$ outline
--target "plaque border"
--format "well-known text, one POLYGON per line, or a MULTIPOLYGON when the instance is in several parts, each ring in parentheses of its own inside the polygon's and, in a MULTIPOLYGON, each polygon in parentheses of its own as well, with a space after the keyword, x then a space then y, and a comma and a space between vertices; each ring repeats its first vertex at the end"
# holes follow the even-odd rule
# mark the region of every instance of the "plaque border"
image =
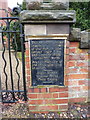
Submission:
POLYGON ((51 36, 53 35, 49 36, 45 37, 47 36, 40 36, 42 37, 36 36, 38 37, 33 36, 32 38, 32 36, 28 38, 29 47, 29 51, 30 65, 30 87, 36 87, 41 86, 45 87, 50 86, 48 87, 53 86, 64 87, 68 85, 65 84, 66 80, 65 78, 66 74, 66 54, 67 56, 66 51, 66 42, 68 38, 68 35, 63 36, 65 35, 57 36, 51 36), (48 40, 48 39, 52 40, 56 40, 57 38, 57 40, 64 39, 65 40, 64 45, 64 81, 62 86, 60 85, 41 85, 33 86, 32 83, 32 77, 31 64, 31 55, 30 48, 31 50, 30 45, 30 40, 48 40))

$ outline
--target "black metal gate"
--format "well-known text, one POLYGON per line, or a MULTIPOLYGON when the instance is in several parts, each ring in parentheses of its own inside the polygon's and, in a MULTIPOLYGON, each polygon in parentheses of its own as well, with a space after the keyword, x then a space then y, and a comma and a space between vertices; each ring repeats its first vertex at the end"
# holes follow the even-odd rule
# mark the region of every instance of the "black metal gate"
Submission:
MULTIPOLYGON (((0 34, 0 53, 2 57, 0 59, 1 62, 0 63, 2 65, 1 70, 2 68, 1 79, 1 88, 0 92, 2 97, 2 102, 4 103, 8 103, 15 102, 19 100, 27 101, 26 90, 25 72, 25 58, 24 51, 25 53, 24 41, 23 26, 20 22, 19 17, 9 17, 8 13, 9 12, 4 9, 0 9, 6 13, 6 17, 0 17, 0 34), (18 55, 18 50, 21 56, 21 60, 19 60, 18 55), (19 68, 18 70, 20 63, 22 68, 22 69, 20 74, 20 70, 19 68), (22 82, 22 85, 19 83, 22 82), (15 63, 12 62, 16 61, 15 62, 15 63), (9 72, 6 71, 8 70, 9 72), (2 74, 3 72, 3 76, 2 74), (20 78, 21 77, 23 78, 20 78)), ((16 12, 18 11, 13 11, 16 12)))

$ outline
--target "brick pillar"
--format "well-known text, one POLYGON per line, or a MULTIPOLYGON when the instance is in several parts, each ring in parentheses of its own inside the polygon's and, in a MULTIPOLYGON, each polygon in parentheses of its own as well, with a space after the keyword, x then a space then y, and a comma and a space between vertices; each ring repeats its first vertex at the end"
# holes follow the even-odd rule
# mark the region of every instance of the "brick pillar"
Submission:
MULTIPOLYGON (((41 3, 39 7, 39 10, 31 10, 31 7, 33 9, 37 9, 37 6, 33 6, 36 4, 32 2, 28 5, 28 8, 30 8, 30 10, 24 11, 20 15, 22 23, 24 24, 25 40, 26 50, 26 71, 27 87, 28 101, 29 107, 31 112, 47 112, 52 111, 54 112, 67 111, 68 107, 68 69, 67 64, 69 61, 69 49, 70 43, 67 39, 69 35, 70 31, 70 24, 73 24, 75 21, 75 11, 67 10, 66 9, 68 8, 64 7, 64 10, 60 10, 60 6, 59 8, 57 2, 56 5, 57 7, 53 8, 53 3, 41 3), (51 55, 53 50, 53 54, 55 54, 54 52, 57 52, 56 57, 57 55, 57 59, 60 59, 60 61, 56 60, 52 63, 52 61, 48 60, 46 65, 45 61, 47 57, 51 55), (61 66, 57 66, 58 70, 59 71, 58 73, 53 63, 55 63, 56 66, 56 61, 60 62, 61 60, 59 56, 58 51, 64 56, 64 58, 61 65, 63 67, 61 70, 61 66), (47 66, 52 66, 52 64, 54 68, 46 71, 47 73, 40 76, 40 72, 42 73, 46 72, 42 72, 45 69, 47 69, 47 66), (60 51, 62 44, 64 40, 63 51, 63 52, 60 51), (44 52, 42 51, 46 52, 41 56, 41 55, 40 52, 44 52), (44 68, 40 70, 40 66, 37 65, 40 65, 44 68), (44 62, 39 58, 43 59, 45 58, 44 62), (38 61, 33 60, 35 58, 38 61), (52 44, 53 46, 54 49, 52 49, 52 44), (39 62, 43 63, 45 64, 39 64, 41 63, 39 62), (48 75, 49 75, 49 77, 45 77, 48 75), (38 43, 40 43, 41 42, 40 46, 38 43), (33 58, 33 56, 37 56, 35 57, 33 58), (63 76, 62 78, 59 76, 63 76), (40 81, 41 79, 42 77, 42 81, 40 81), (53 71, 53 74, 51 74, 52 72, 53 71), (37 50, 37 51, 34 50, 38 49, 37 50), (36 69, 37 72, 35 72, 36 69), (44 10, 41 9, 43 8, 44 10), (45 44, 48 43, 47 45, 45 44), (38 72, 39 74, 36 73, 38 72), (61 75, 59 74, 62 73, 61 75), (56 79, 59 78, 58 80, 56 79), (34 68, 34 72, 33 71, 34 68)), ((55 59, 55 56, 52 58, 55 59)))

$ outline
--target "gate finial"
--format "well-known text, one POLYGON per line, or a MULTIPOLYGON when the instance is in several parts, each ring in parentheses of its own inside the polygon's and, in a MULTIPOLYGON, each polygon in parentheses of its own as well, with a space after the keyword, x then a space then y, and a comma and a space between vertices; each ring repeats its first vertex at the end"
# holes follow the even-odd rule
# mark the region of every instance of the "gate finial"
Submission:
POLYGON ((21 11, 22 10, 18 7, 14 7, 12 10, 12 14, 15 15, 19 15, 19 14, 21 11))

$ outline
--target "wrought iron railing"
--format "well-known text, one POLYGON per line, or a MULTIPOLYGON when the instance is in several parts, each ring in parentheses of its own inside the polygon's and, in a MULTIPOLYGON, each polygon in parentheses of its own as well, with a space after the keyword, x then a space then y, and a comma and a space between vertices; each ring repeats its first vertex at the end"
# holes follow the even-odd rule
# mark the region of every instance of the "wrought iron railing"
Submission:
MULTIPOLYGON (((2 102, 8 103, 9 102, 15 102, 19 100, 23 100, 26 101, 27 99, 26 92, 26 88, 25 71, 25 58, 24 51, 25 53, 24 40, 23 27, 21 23, 20 22, 19 17, 12 17, 14 16, 9 17, 8 12, 7 10, 3 9, 0 10, 5 11, 6 15, 6 17, 0 17, 1 25, 0 29, 1 36, 2 50, 0 52, 2 51, 2 57, 3 63, 1 63, 3 67, 2 68, 3 71, 2 72, 4 77, 2 79, 2 73, 1 76, 1 87, 2 87, 0 91, 1 93, 2 98, 2 102), (22 69, 21 73, 18 70, 19 65, 20 61, 17 56, 18 48, 19 48, 20 46, 21 50, 18 50, 21 52, 22 56, 22 69), (13 63, 12 55, 13 53, 16 61, 16 63, 14 66, 13 63), (10 74, 8 78, 8 73, 6 69, 7 69, 8 63, 9 65, 9 72, 10 74), (6 55, 6 51, 9 51, 7 52, 8 56, 8 61, 7 63, 7 59, 5 55, 6 55), (20 41, 19 47, 18 46, 18 41, 20 41), (13 71, 13 66, 15 69, 15 71, 13 71), (22 88, 20 82, 22 81, 22 88), (13 73, 13 72, 15 72, 15 77, 13 73), (3 83, 4 81, 4 85, 3 87, 3 83), (10 85, 10 86, 8 85, 9 83, 10 85), (7 46, 6 44, 7 42, 7 46), (20 74, 22 73, 22 75, 20 74), (17 85, 16 83, 17 81, 17 85), (21 77, 23 78, 20 78, 21 77)), ((18 8, 15 8, 13 11, 15 14, 17 9, 17 11, 18 11, 18 8)), ((19 13, 17 12, 17 14, 19 13)))

